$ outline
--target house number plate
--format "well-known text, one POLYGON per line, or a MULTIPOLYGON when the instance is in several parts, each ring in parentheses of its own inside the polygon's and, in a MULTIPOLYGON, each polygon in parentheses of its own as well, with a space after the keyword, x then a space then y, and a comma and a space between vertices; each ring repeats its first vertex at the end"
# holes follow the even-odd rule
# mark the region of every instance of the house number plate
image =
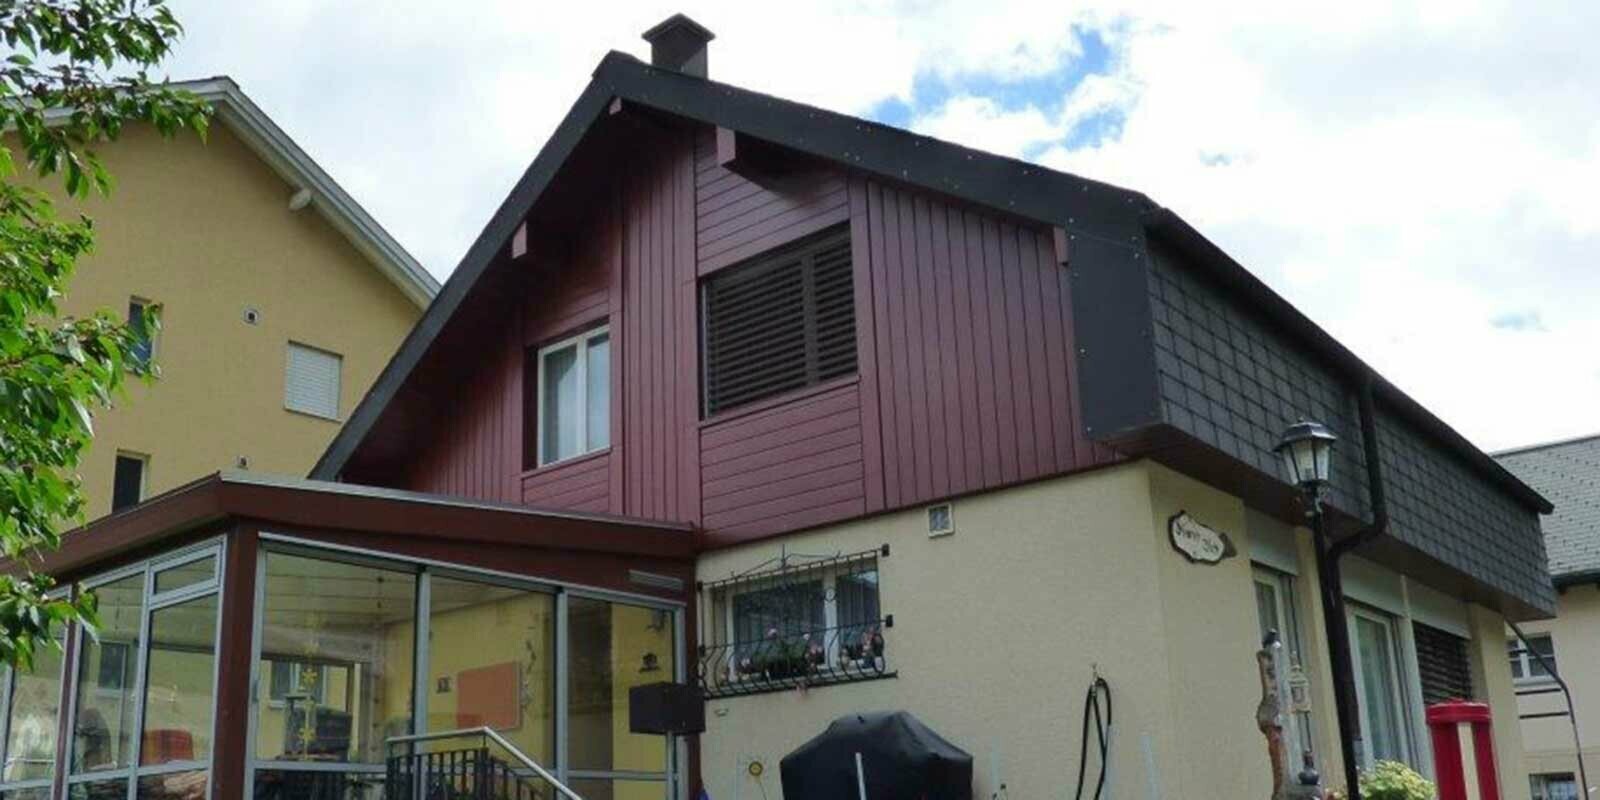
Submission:
POLYGON ((1169 519, 1169 535, 1172 546, 1191 563, 1216 564, 1235 555, 1237 551, 1227 534, 1205 525, 1196 520, 1185 511, 1181 511, 1169 519))

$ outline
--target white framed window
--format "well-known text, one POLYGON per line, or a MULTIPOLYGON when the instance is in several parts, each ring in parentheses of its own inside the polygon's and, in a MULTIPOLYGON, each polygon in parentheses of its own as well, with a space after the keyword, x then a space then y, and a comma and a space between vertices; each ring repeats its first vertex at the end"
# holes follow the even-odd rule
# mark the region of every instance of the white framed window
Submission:
POLYGON ((1580 800, 1576 779, 1573 773, 1544 773, 1530 775, 1531 800, 1580 800))
POLYGON ((1364 747, 1361 756, 1364 768, 1370 769, 1378 761, 1395 761, 1410 763, 1413 751, 1406 690, 1403 680, 1401 646, 1394 618, 1381 612, 1353 606, 1349 612, 1348 626, 1355 672, 1355 685, 1364 747))
POLYGON ((288 410, 333 420, 338 420, 342 361, 340 354, 291 341, 287 346, 285 365, 285 390, 284 407, 288 410))
MULTIPOLYGON (((1293 576, 1268 567, 1254 565, 1252 578, 1258 617, 1258 631, 1263 643, 1269 631, 1277 632, 1290 666, 1292 685, 1294 673, 1303 673, 1305 666, 1302 651, 1294 580, 1293 576)), ((1309 712, 1295 712, 1292 718, 1291 762, 1297 765, 1302 754, 1307 751, 1314 752, 1313 727, 1309 712)), ((1289 698, 1291 705, 1299 704, 1297 698, 1289 698)), ((1297 691, 1291 684, 1291 692, 1297 691)))
POLYGON ((1552 681, 1552 677, 1533 652, 1538 653, 1559 670, 1551 634, 1533 634, 1529 635, 1525 648, 1522 642, 1515 638, 1508 639, 1508 653, 1512 677, 1515 683, 1544 683, 1552 681))
POLYGON ((723 697, 801 685, 814 686, 876 678, 891 674, 886 651, 887 629, 893 626, 892 615, 883 614, 880 593, 879 550, 847 556, 825 557, 796 564, 781 556, 778 567, 738 575, 702 587, 702 599, 709 613, 701 656, 701 688, 710 696, 723 697))
POLYGON ((537 350, 536 418, 538 467, 605 449, 610 446, 610 349, 609 328, 602 326, 537 350))
POLYGON ((149 455, 119 450, 115 455, 113 480, 112 507, 113 512, 136 505, 144 499, 147 494, 149 455))

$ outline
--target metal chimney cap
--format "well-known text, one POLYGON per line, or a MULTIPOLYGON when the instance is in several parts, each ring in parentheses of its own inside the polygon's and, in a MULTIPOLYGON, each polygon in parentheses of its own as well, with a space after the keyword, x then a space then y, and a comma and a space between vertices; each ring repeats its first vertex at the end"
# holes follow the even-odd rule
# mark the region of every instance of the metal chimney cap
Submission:
POLYGON ((704 42, 709 42, 715 38, 715 34, 686 15, 680 12, 674 14, 642 34, 642 38, 652 43, 666 35, 681 30, 704 42))

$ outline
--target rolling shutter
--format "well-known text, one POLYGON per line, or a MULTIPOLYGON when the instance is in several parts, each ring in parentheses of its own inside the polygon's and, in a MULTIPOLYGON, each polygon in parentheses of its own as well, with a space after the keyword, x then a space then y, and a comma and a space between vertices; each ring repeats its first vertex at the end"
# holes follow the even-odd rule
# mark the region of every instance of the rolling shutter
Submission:
POLYGON ((1414 626, 1414 638, 1424 704, 1431 705, 1453 699, 1470 699, 1474 696, 1468 652, 1468 641, 1453 634, 1417 622, 1414 626))
POLYGON ((286 409, 337 420, 339 409, 341 355, 290 342, 287 348, 284 404, 286 409))
POLYGON ((854 373, 857 369, 852 263, 848 228, 841 227, 723 272, 706 281, 703 290, 704 336, 704 411, 707 416, 751 402, 854 373))

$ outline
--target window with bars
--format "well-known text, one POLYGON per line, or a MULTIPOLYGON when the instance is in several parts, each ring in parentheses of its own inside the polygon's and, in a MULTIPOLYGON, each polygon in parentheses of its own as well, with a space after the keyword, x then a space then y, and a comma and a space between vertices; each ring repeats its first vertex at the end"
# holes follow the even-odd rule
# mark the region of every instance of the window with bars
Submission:
POLYGON ((713 275, 702 284, 702 326, 703 414, 708 417, 732 408, 855 373, 857 362, 851 247, 848 226, 840 226, 713 275))
POLYGON ((1464 700, 1473 698, 1473 690, 1467 640, 1448 632, 1420 623, 1413 623, 1413 634, 1424 705, 1430 705, 1451 700, 1464 700))
POLYGON ((698 673, 706 697, 731 696, 801 686, 815 686, 887 676, 885 631, 892 626, 892 617, 881 613, 878 560, 888 555, 886 547, 857 554, 811 557, 786 553, 750 572, 701 585, 702 633, 698 673))

